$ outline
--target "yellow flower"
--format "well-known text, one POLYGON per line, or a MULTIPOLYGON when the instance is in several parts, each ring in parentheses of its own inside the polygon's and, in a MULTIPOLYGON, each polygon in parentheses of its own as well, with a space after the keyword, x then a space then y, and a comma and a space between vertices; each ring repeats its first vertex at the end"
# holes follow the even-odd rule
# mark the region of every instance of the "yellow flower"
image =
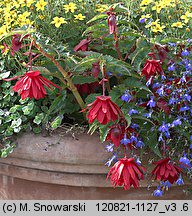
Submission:
POLYGON ((181 19, 184 19, 184 22, 187 23, 189 22, 190 18, 192 18, 192 12, 191 14, 188 10, 184 15, 181 16, 181 19))
POLYGON ((77 8, 75 3, 70 2, 68 5, 64 5, 64 8, 66 13, 70 12, 74 13, 74 12, 77 8))
POLYGON ((7 27, 8 26, 4 25, 0 27, 0 38, 5 34, 7 33, 7 27))
POLYGON ((157 11, 157 13, 160 13, 162 8, 163 8, 162 4, 155 3, 155 6, 152 7, 152 11, 153 10, 157 11))
POLYGON ((148 5, 154 1, 152 0, 142 0, 142 3, 141 1, 140 6, 144 6, 148 5))
POLYGON ((38 15, 39 19, 43 20, 43 19, 46 17, 42 15, 38 15))
POLYGON ((97 7, 96 11, 102 13, 108 10, 108 6, 106 5, 98 5, 95 7, 97 7))
POLYGON ((85 15, 84 17, 81 13, 77 15, 74 15, 75 19, 77 20, 81 20, 85 19, 85 15))
POLYGON ((176 22, 172 24, 171 27, 182 28, 183 28, 183 23, 181 22, 176 22))
POLYGON ((34 0, 26 0, 26 6, 29 7, 36 1, 34 0))
POLYGON ((163 26, 160 26, 160 24, 156 24, 155 26, 151 26, 153 27, 151 28, 154 33, 158 33, 158 32, 162 33, 163 32, 163 28, 165 28, 164 24, 163 26))
POLYGON ((68 23, 64 20, 66 19, 62 17, 54 17, 52 22, 51 23, 51 24, 55 24, 55 27, 58 28, 59 28, 61 24, 68 23))
POLYGON ((48 3, 43 0, 39 0, 41 1, 37 2, 35 6, 36 6, 38 12, 40 10, 44 11, 44 9, 47 4, 48 3))
POLYGON ((186 32, 190 32, 190 28, 186 28, 186 32))

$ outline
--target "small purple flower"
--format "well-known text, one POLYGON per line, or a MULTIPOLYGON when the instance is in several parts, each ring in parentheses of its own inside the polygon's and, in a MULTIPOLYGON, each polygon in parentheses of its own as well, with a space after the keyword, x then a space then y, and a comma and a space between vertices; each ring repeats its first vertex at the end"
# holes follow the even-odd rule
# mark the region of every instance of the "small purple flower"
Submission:
POLYGON ((146 20, 146 18, 143 18, 139 19, 140 24, 141 23, 144 23, 146 20))
POLYGON ((133 133, 130 138, 130 141, 133 142, 137 142, 137 137, 133 134, 135 133, 133 133))
POLYGON ((164 187, 168 189, 169 188, 171 187, 171 183, 167 180, 168 181, 162 182, 161 183, 164 187))
POLYGON ((153 76, 151 76, 147 82, 146 85, 147 86, 151 85, 153 78, 153 76))
POLYGON ((125 134, 124 133, 124 137, 120 142, 121 144, 126 145, 130 143, 131 143, 130 139, 127 139, 127 135, 125 134))
POLYGON ((159 89, 158 88, 156 92, 159 94, 159 96, 163 96, 164 94, 164 85, 162 85, 159 89))
POLYGON ((138 129, 139 127, 139 125, 135 123, 132 123, 130 127, 134 129, 138 129))
POLYGON ((109 152, 113 152, 114 149, 113 148, 114 144, 111 143, 109 144, 105 147, 108 153, 109 152))
POLYGON ((158 83, 154 83, 152 87, 153 88, 158 88, 160 85, 160 83, 156 82, 158 83))
POLYGON ((132 98, 128 91, 124 91, 126 92, 121 96, 121 100, 127 102, 129 102, 131 99, 132 98))
POLYGON ((163 136, 163 134, 161 133, 158 139, 158 142, 163 141, 164 141, 163 136))
POLYGON ((107 74, 108 76, 112 76, 114 74, 112 72, 108 71, 107 70, 107 74))
POLYGON ((180 80, 181 83, 185 83, 186 81, 186 76, 184 74, 180 80))
POLYGON ((141 162, 139 158, 138 159, 137 157, 136 162, 139 167, 141 164, 141 162))
POLYGON ((182 165, 183 164, 189 167, 190 168, 191 168, 191 164, 189 159, 187 158, 187 154, 184 154, 183 157, 180 158, 179 162, 182 163, 181 165, 182 168, 187 168, 183 166, 182 165))
POLYGON ((164 123, 160 126, 158 130, 163 133, 170 131, 169 130, 168 124, 165 124, 164 120, 163 122, 164 123))
POLYGON ((105 165, 109 167, 110 165, 111 167, 111 163, 115 160, 117 160, 117 153, 114 153, 112 157, 112 158, 109 159, 105 164, 105 165))
POLYGON ((175 69, 175 65, 173 64, 168 67, 168 71, 174 71, 175 69))
POLYGON ((155 191, 154 191, 153 195, 159 197, 163 195, 163 191, 162 191, 160 186, 159 185, 155 191))
POLYGON ((171 125, 173 126, 171 127, 174 127, 182 124, 181 120, 179 118, 175 120, 174 120, 171 125))
POLYGON ((176 43, 168 42, 168 44, 172 47, 176 47, 176 43))
POLYGON ((190 135, 190 141, 192 141, 192 135, 190 135))
POLYGON ((155 97, 151 96, 149 102, 148 101, 147 106, 151 106, 149 107, 152 108, 156 106, 156 104, 154 100, 154 98, 155 97))
POLYGON ((186 101, 186 100, 190 102, 191 100, 191 96, 189 94, 185 93, 183 97, 184 100, 186 101))
POLYGON ((177 185, 183 185, 184 183, 184 182, 181 175, 180 176, 176 182, 177 185))
POLYGON ((166 76, 163 74, 162 76, 161 74, 161 79, 162 81, 166 80, 166 76))
POLYGON ((136 147, 139 148, 143 148, 145 146, 144 141, 143 143, 140 139, 136 144, 136 147))
POLYGON ((172 96, 169 100, 169 105, 176 104, 177 102, 177 100, 173 97, 172 96))
POLYGON ((182 107, 181 106, 180 111, 183 112, 190 110, 191 109, 187 106, 183 106, 185 107, 182 107))
POLYGON ((181 53, 182 56, 187 56, 191 53, 189 51, 185 49, 185 51, 184 49, 181 53))
POLYGON ((192 145, 191 143, 189 148, 192 149, 192 145))
POLYGON ((136 114, 138 114, 138 111, 134 109, 132 109, 129 111, 129 115, 136 114))
POLYGON ((147 118, 151 118, 152 114, 153 111, 151 109, 149 113, 145 113, 144 116, 147 118))

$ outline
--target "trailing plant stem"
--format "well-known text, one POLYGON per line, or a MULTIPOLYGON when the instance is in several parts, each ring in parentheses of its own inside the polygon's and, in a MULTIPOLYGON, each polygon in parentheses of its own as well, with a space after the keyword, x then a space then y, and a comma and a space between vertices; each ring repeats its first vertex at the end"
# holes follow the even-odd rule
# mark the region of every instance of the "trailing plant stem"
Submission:
POLYGON ((60 71, 67 83, 67 85, 68 89, 72 92, 78 103, 82 110, 83 109, 85 108, 85 104, 83 100, 76 87, 72 81, 71 75, 67 73, 59 63, 59 62, 55 60, 52 56, 47 53, 37 44, 36 43, 34 39, 32 37, 31 39, 33 40, 33 44, 37 49, 38 50, 42 53, 42 55, 49 59, 58 69, 60 71))

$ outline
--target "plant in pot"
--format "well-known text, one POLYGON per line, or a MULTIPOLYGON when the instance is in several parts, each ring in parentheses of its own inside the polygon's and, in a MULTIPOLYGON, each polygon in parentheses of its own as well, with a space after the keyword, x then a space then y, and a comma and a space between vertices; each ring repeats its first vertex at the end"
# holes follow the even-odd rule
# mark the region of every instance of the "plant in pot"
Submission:
MULTIPOLYGON (((11 4, 14 10, 17 6, 22 10, 14 15, 21 19, 16 22, 10 21, 10 26, 1 25, 6 28, 1 37, 3 45, 1 61, 4 72, 1 76, 2 81, 1 138, 4 145, 1 150, 1 157, 6 157, 12 150, 14 146, 9 139, 14 133, 18 133, 23 130, 32 130, 37 133, 46 129, 53 131, 65 123, 66 117, 70 123, 88 126, 88 131, 91 135, 98 130, 101 142, 107 141, 106 150, 112 156, 105 162, 106 166, 111 167, 107 176, 114 187, 122 185, 126 191, 133 187, 138 189, 140 180, 148 177, 158 182, 158 188, 153 192, 154 196, 162 196, 163 192, 173 184, 184 185, 183 175, 191 176, 191 95, 191 41, 189 37, 189 28, 192 16, 189 10, 185 15, 181 10, 179 19, 185 20, 185 24, 179 23, 177 15, 166 25, 162 24, 177 7, 186 8, 185 4, 171 4, 171 0, 164 4, 148 1, 139 1, 134 4, 125 2, 108 5, 98 6, 94 3, 87 8, 76 1, 60 6, 63 1, 49 2, 41 0, 26 5, 10 3, 3 4, 4 10, 11 4), (149 151, 153 153, 148 160, 155 165, 149 172, 141 162, 149 151), (161 10, 166 11, 167 14, 160 15, 161 10), (55 26, 52 32, 51 25, 55 26), (88 13, 90 9, 94 13, 88 13), (155 14, 159 16, 156 20, 155 14)), ((2 22, 8 21, 5 18, 2 22)))

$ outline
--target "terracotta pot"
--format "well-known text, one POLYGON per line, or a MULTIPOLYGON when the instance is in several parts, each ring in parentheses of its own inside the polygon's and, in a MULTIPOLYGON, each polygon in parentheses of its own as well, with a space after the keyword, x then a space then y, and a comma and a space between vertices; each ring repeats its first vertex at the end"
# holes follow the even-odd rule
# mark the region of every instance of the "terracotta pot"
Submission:
POLYGON ((21 136, 17 137, 18 146, 8 158, 1 159, 0 164, 0 199, 44 199, 53 200, 58 199, 63 200, 78 199, 76 200, 105 199, 122 199, 126 200, 153 199, 191 199, 183 191, 189 187, 188 183, 183 186, 173 186, 170 190, 166 192, 162 198, 157 198, 151 195, 156 187, 156 184, 149 190, 147 186, 147 180, 141 181, 140 188, 136 189, 131 188, 129 191, 124 191, 123 188, 113 188, 108 180, 106 182, 106 175, 110 169, 103 165, 110 154, 105 151, 105 145, 100 143, 98 135, 78 134, 75 140, 70 134, 63 137, 56 134, 45 137, 31 133, 26 133, 21 136))

